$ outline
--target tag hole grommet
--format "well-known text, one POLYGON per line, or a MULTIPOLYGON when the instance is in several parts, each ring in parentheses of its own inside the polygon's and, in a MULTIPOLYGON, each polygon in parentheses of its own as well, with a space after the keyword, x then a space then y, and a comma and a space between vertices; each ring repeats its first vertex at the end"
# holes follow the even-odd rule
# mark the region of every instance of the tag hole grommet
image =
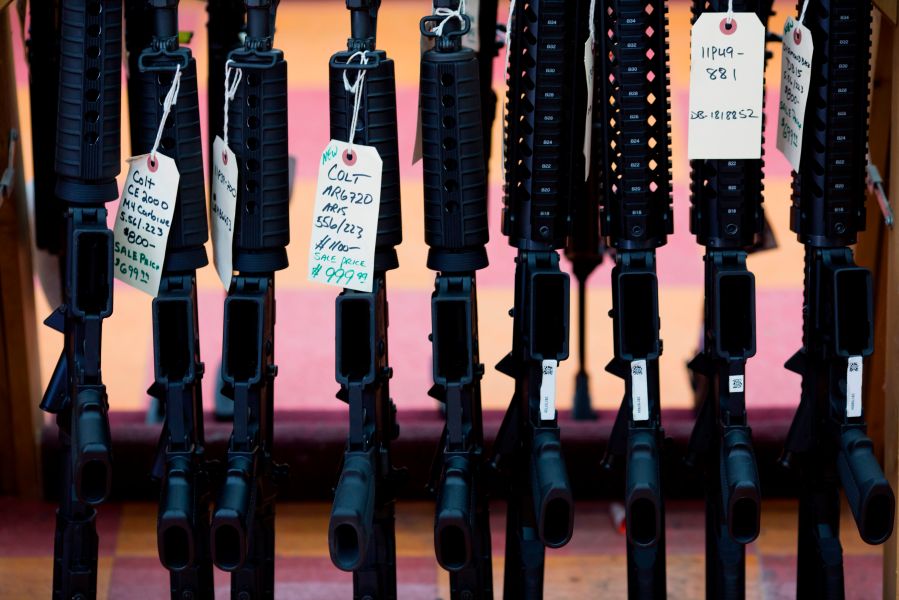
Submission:
POLYGON ((720 31, 725 35, 731 35, 735 33, 737 29, 737 21, 735 18, 731 18, 729 24, 727 16, 720 22, 720 31))
POLYGON ((801 30, 797 28, 797 29, 794 30, 793 36, 793 40, 795 44, 797 46, 801 44, 802 38, 802 34, 801 30))
POLYGON ((227 152, 223 151, 222 152, 222 158, 223 164, 227 165, 228 163, 228 157, 227 152))
POLYGON ((159 165, 158 160, 154 159, 152 156, 148 156, 147 161, 147 165, 150 171, 154 173, 157 171, 159 165))
POLYGON ((358 156, 356 152, 351 153, 349 149, 346 149, 343 154, 342 158, 344 162, 347 166, 352 166, 356 163, 358 156))

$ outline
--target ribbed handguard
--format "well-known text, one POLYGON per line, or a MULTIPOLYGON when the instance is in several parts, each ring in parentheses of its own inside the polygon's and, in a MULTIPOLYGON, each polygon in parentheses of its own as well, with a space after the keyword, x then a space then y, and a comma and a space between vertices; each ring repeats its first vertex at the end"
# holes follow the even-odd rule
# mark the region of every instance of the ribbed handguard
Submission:
POLYGON ((105 183, 87 192, 81 187, 61 180, 57 185, 57 194, 61 199, 72 202, 103 202, 117 199, 118 193, 114 179, 120 171, 120 126, 122 11, 121 0, 82 1, 62 2, 60 52, 60 85, 56 161, 56 171, 60 176, 83 183, 105 183))
POLYGON ((345 90, 344 73, 352 84, 360 73, 364 72, 365 76, 354 143, 375 147, 383 163, 376 249, 391 249, 402 242, 401 204, 394 63, 384 51, 369 52, 369 62, 376 62, 378 66, 363 70, 353 68, 343 68, 352 53, 340 52, 332 57, 329 72, 331 139, 348 141, 352 121, 355 95, 345 90))
POLYGON ((671 184, 670 116, 667 28, 667 9, 664 2, 652 2, 653 10, 648 12, 646 0, 605 0, 603 8, 595 10, 601 18, 597 37, 603 45, 597 54, 600 65, 597 77, 611 81, 612 108, 606 112, 610 118, 605 159, 607 190, 601 209, 601 221, 603 233, 613 247, 628 250, 651 249, 664 245, 673 229, 671 202, 671 184))
MULTIPOLYGON (((159 152, 175 160, 180 176, 177 199, 168 240, 165 269, 170 270, 190 270, 200 268, 208 263, 204 247, 208 234, 200 122, 198 100, 196 63, 191 57, 182 72, 177 103, 172 106, 161 137, 159 152)), ((142 154, 151 151, 164 110, 163 102, 171 84, 176 65, 170 63, 163 72, 160 65, 153 65, 154 70, 132 73, 131 77, 137 79, 132 87, 139 95, 128 99, 134 105, 132 112, 136 117, 132 145, 135 153, 142 154)))
MULTIPOLYGON (((572 138, 572 121, 575 117, 572 83, 572 69, 576 69, 583 81, 582 41, 576 34, 579 3, 568 0, 538 0, 529 4, 517 3, 510 34, 508 108, 505 116, 506 182, 503 231, 513 245, 526 244, 531 241, 548 244, 555 249, 564 247, 569 231, 571 194, 570 174, 579 169, 571 163, 571 149, 583 146, 572 138)), ((582 163, 578 174, 583 175, 582 163)))
MULTIPOLYGON (((691 160, 691 198, 690 229, 700 244, 715 248, 744 248, 754 245, 764 229, 763 196, 763 159, 732 159, 728 160, 691 160)), ((763 24, 767 23, 770 16, 770 3, 766 0, 733 0, 734 12, 755 12, 763 24)), ((694 0, 692 11, 694 22, 703 12, 725 12, 729 9, 727 0, 694 0)), ((763 153, 764 136, 760 141, 763 153)))
POLYGON ((287 64, 277 50, 263 57, 238 51, 231 54, 231 59, 244 71, 234 99, 229 106, 229 147, 235 154, 239 165, 238 210, 234 243, 235 257, 234 266, 236 270, 250 272, 268 272, 282 269, 287 266, 286 246, 289 242, 289 218, 288 213, 289 187, 287 99, 287 64))
POLYGON ((871 0, 823 0, 809 5, 804 23, 814 36, 814 51, 799 173, 794 175, 791 227, 802 243, 823 247, 847 246, 856 242, 857 233, 865 228, 865 177, 868 131, 868 63, 870 54, 871 0))
POLYGON ((474 51, 463 49, 455 52, 441 52, 434 50, 425 53, 421 62, 420 97, 422 125, 422 144, 424 179, 425 221, 425 241, 431 248, 428 264, 431 269, 456 271, 479 269, 487 265, 485 246, 488 240, 486 168, 484 155, 478 63, 474 51), (454 265, 450 253, 469 254, 468 265, 454 265))

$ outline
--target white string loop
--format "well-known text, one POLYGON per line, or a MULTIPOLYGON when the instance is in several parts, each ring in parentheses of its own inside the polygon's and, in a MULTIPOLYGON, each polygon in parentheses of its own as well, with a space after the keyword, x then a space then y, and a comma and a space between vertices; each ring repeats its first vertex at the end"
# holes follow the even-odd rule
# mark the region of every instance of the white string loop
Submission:
POLYGON ((590 38, 594 40, 596 39, 595 22, 595 16, 596 0, 592 0, 590 5, 589 16, 589 23, 588 21, 589 29, 589 34, 590 38))
POLYGON ((799 19, 800 24, 804 24, 804 21, 806 14, 807 9, 810 3, 809 0, 804 0, 800 14, 799 19))
MULTIPOLYGON (((362 95, 362 91, 364 84, 366 70, 360 69, 352 86, 349 82, 347 74, 347 70, 344 70, 343 79, 345 91, 354 95, 353 113, 350 128, 347 153, 350 158, 353 156, 353 147, 361 104, 362 95)), ((347 65, 349 65, 354 59, 359 58, 360 64, 365 66, 368 62, 368 56, 367 51, 357 51, 348 58, 347 65)))
MULTIPOLYGON (((506 33, 504 41, 504 77, 507 81, 510 77, 509 71, 510 63, 510 49, 512 33, 512 22, 516 4, 516 0, 510 0, 510 5, 506 25, 506 33)), ((506 178, 506 151, 507 139, 504 131, 503 143, 501 145, 501 160, 504 172, 504 181, 506 178)), ((503 103, 503 109, 504 129, 506 126, 506 115, 508 112, 508 94, 504 94, 503 103)))
POLYGON ((729 26, 732 24, 734 15, 733 0, 728 0, 728 6, 726 20, 727 25, 729 26))
POLYGON ((170 88, 166 95, 163 105, 163 114, 157 132, 156 137, 150 155, 151 161, 155 163, 164 128, 170 113, 172 106, 177 103, 177 98, 180 87, 181 72, 180 65, 177 65, 175 74, 170 88))
POLYGON ((242 78, 242 68, 232 68, 233 61, 228 60, 226 64, 224 84, 224 96, 223 141, 228 145, 229 106, 230 102, 234 99, 240 82, 242 78), (234 80, 230 81, 232 70, 236 70, 234 80))
POLYGON ((445 17, 432 31, 432 33, 437 36, 442 36, 444 26, 453 19, 458 19, 463 28, 465 22, 464 18, 465 12, 465 0, 460 0, 458 8, 454 10, 449 9, 444 7, 436 8, 433 15, 445 17))

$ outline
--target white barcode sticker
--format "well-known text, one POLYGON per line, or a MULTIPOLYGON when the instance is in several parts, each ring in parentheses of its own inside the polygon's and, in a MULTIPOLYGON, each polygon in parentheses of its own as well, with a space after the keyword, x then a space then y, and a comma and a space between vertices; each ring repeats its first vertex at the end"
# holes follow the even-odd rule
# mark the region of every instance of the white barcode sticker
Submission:
POLYGON ((149 153, 128 159, 129 169, 123 188, 114 228, 114 274, 116 278, 154 297, 158 294, 167 246, 167 242, 174 214, 180 176, 175 161, 159 152, 152 160, 149 153))
POLYGON ((730 375, 729 378, 729 393, 744 393, 744 375, 730 375))
POLYGON ((689 159, 758 159, 761 155, 764 80, 765 30, 756 13, 704 13, 696 20, 691 33, 691 66, 689 100, 688 154, 689 159))
POLYGON ((630 362, 631 380, 631 388, 632 416, 634 421, 645 421, 649 420, 647 371, 647 365, 646 360, 641 359, 630 362))
POLYGON ((809 92, 813 54, 813 40, 811 32, 800 23, 789 17, 785 24, 783 35, 782 71, 778 120, 777 147, 789 161, 794 171, 799 171, 806 107, 809 92))
POLYGON ((846 409, 847 417, 862 417, 862 391, 863 369, 863 357, 859 356, 853 356, 848 359, 846 383, 846 409))
POLYGON ((556 385, 556 373, 558 365, 558 361, 554 360, 544 360, 542 363, 542 377, 540 391, 540 414, 542 420, 553 420, 556 415, 555 405, 556 385))
POLYGON ((214 264, 225 289, 229 290, 233 271, 233 241, 237 199, 238 170, 236 157, 221 137, 216 135, 213 147, 213 176, 212 193, 210 201, 210 218, 212 234, 214 264))

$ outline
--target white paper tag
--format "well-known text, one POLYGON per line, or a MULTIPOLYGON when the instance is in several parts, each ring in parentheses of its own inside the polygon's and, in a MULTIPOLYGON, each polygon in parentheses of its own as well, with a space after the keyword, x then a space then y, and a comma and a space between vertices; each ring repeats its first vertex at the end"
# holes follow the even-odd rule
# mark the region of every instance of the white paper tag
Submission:
POLYGON ((744 393, 744 375, 730 375, 729 378, 729 393, 744 393))
POLYGON ((374 147, 354 144, 352 155, 348 154, 348 142, 331 140, 321 157, 313 216, 308 267, 308 280, 366 292, 371 292, 380 200, 383 161, 374 147))
POLYGON ((595 40, 591 30, 591 35, 585 43, 584 50, 584 62, 587 91, 587 99, 584 129, 584 140, 583 153, 585 160, 585 164, 584 181, 588 179, 591 166, 592 134, 593 120, 592 116, 593 110, 594 84, 594 44, 595 40))
POLYGON ((847 367, 846 390, 846 409, 847 417, 862 417, 862 391, 863 369, 863 357, 859 356, 854 356, 849 358, 847 367))
POLYGON ((180 175, 174 160, 158 152, 154 163, 148 153, 128 159, 129 169, 123 188, 114 228, 114 274, 116 278, 154 297, 158 294, 168 238, 176 203, 180 175))
POLYGON ((540 411, 541 419, 545 421, 554 419, 556 415, 555 403, 556 387, 556 373, 558 365, 558 361, 554 360, 542 360, 542 377, 540 391, 540 411))
POLYGON ((630 362, 631 380, 632 416, 634 421, 645 421, 649 419, 647 371, 646 360, 641 359, 630 362))
POLYGON ((470 29, 468 33, 462 37, 462 46, 470 49, 476 52, 480 51, 479 24, 479 9, 480 0, 466 0, 465 5, 465 14, 470 18, 470 29))
POLYGON ((216 135, 213 147, 213 182, 210 203, 210 217, 213 247, 214 263, 219 276, 226 290, 230 289, 230 284, 233 273, 232 255, 237 197, 238 171, 236 157, 221 137, 216 135))
POLYGON ((757 159, 761 157, 765 29, 755 13, 734 13, 729 30, 727 26, 727 13, 703 13, 691 29, 691 69, 689 103, 688 159, 757 159))
POLYGON ((813 38, 810 31, 800 23, 789 17, 784 27, 783 37, 782 72, 778 120, 777 147, 789 161, 794 171, 799 170, 804 127, 805 113, 809 90, 813 52, 813 38))

